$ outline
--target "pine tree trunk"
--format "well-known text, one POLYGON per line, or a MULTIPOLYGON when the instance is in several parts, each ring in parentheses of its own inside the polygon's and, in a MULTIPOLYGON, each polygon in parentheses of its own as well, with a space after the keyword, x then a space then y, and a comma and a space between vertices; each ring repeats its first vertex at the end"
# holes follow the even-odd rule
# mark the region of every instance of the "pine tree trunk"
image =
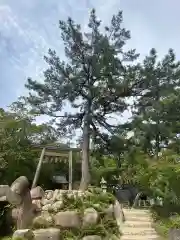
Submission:
POLYGON ((83 132, 82 152, 82 162, 81 169, 82 173, 81 177, 80 190, 84 191, 87 190, 88 186, 90 182, 90 178, 89 163, 89 153, 90 135, 90 127, 88 119, 86 119, 84 123, 83 132))

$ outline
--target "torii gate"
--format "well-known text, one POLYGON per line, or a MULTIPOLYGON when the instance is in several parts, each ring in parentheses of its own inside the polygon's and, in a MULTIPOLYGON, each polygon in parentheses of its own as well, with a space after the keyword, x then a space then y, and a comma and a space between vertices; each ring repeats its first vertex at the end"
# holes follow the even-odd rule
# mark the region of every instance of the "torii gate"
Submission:
POLYGON ((33 182, 32 187, 33 188, 35 188, 37 184, 41 169, 43 162, 56 162, 54 163, 61 161, 68 161, 69 163, 69 190, 72 190, 73 179, 72 172, 73 168, 72 167, 72 153, 75 152, 79 152, 80 154, 81 149, 77 148, 60 148, 52 146, 35 146, 35 148, 39 148, 42 149, 41 155, 37 166, 36 171, 33 182))

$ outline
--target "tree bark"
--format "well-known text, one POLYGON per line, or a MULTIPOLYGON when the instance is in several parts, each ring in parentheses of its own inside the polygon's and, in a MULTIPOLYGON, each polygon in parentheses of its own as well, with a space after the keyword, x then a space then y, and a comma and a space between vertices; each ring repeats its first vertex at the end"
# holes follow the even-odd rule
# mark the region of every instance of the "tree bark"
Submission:
POLYGON ((88 187, 90 182, 90 177, 89 160, 89 153, 90 135, 90 125, 88 119, 88 115, 84 121, 83 132, 82 153, 82 156, 81 175, 82 173, 81 177, 80 190, 84 191, 87 190, 88 187))

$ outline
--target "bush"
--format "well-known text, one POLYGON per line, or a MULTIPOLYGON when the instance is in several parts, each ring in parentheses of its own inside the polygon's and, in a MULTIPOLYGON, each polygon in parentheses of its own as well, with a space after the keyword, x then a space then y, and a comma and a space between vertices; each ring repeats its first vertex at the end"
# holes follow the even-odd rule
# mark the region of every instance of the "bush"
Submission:
POLYGON ((83 213, 84 209, 89 208, 91 207, 96 209, 96 210, 101 212, 102 211, 109 207, 109 205, 114 203, 115 202, 115 198, 112 194, 108 193, 103 193, 101 189, 99 188, 91 188, 89 192, 83 197, 79 197, 75 198, 74 197, 70 198, 66 195, 64 195, 64 205, 63 210, 71 210, 75 209, 83 213))
POLYGON ((178 229, 180 228, 180 215, 172 212, 170 212, 170 208, 168 208, 164 206, 155 206, 150 210, 152 211, 152 215, 154 222, 154 226, 157 232, 160 236, 167 237, 168 235, 169 230, 173 228, 178 229))

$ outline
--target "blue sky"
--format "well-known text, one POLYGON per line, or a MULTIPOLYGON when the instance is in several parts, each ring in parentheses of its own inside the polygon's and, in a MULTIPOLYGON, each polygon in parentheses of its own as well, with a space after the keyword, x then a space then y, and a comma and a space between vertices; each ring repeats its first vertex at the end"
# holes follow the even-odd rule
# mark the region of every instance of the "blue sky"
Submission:
POLYGON ((180 32, 178 27, 180 24, 180 13, 179 15, 180 4, 179 0, 105 0, 24 0, 0 0, 0 107, 5 107, 17 99, 18 96, 25 94, 25 90, 24 85, 28 76, 30 77, 43 80, 42 71, 46 67, 43 58, 49 47, 55 49, 63 58, 63 49, 58 28, 58 20, 61 19, 65 20, 69 16, 85 27, 88 20, 88 14, 91 8, 95 7, 99 16, 104 23, 108 22, 112 15, 120 9, 124 11, 124 23, 126 27, 131 30, 132 36, 129 46, 137 49, 141 54, 141 58, 147 54, 151 47, 157 48, 160 56, 164 55, 170 47, 175 49, 178 59, 180 59, 180 32))

